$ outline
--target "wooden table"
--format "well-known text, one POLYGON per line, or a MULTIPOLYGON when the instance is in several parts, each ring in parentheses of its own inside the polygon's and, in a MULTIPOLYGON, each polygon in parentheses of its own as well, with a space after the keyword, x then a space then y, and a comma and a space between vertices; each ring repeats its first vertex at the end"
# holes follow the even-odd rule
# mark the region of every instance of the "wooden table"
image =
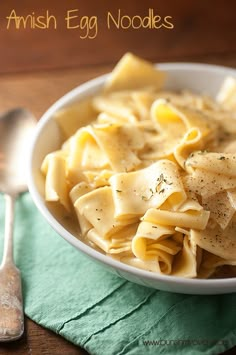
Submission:
MULTIPOLYGON (((29 109, 39 118, 46 109, 59 97, 82 82, 109 71, 112 67, 125 52, 130 51, 155 62, 166 61, 187 61, 204 62, 236 67, 236 24, 235 20, 236 6, 235 0, 211 0, 207 1, 171 0, 160 1, 148 0, 144 2, 132 0, 122 0, 116 1, 102 0, 98 1, 88 0, 51 1, 41 0, 10 0, 0 4, 0 112, 18 106, 24 106, 29 109), (135 16, 133 15, 147 16, 149 9, 153 9, 155 14, 159 14, 163 18, 171 15, 174 29, 118 29, 114 27, 108 29, 107 16, 108 11, 115 17, 120 10, 123 15, 135 16), (72 14, 82 16, 97 16, 98 25, 97 34, 94 39, 83 39, 79 37, 86 35, 79 29, 69 29, 65 27, 65 18, 67 11, 79 9, 72 14), (33 29, 28 25, 24 28, 16 29, 16 23, 12 20, 8 21, 13 9, 17 16, 25 16, 34 13, 38 15, 44 15, 47 11, 56 18, 57 28, 33 29)), ((0 345, 0 354, 35 354, 62 355, 86 354, 86 352, 71 344, 59 336, 41 327, 30 320, 26 318, 26 331, 24 337, 15 343, 0 345)), ((232 350, 226 354, 233 354, 232 350)))

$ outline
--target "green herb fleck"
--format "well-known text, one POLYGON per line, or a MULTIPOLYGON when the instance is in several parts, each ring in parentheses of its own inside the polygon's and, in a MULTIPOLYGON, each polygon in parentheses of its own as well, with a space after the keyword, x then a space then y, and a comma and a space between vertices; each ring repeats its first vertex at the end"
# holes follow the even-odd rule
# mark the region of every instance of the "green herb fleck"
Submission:
POLYGON ((158 179, 157 177, 157 180, 160 184, 163 180, 164 182, 164 176, 162 172, 159 177, 158 179))

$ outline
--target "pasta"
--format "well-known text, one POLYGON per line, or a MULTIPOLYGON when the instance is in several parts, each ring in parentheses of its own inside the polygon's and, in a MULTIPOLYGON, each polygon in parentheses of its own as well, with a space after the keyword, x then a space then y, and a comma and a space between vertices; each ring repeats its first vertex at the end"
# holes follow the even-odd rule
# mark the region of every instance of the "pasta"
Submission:
POLYGON ((170 92, 163 90, 166 75, 147 62, 128 53, 120 61, 109 78, 102 92, 82 102, 57 113, 55 118, 65 139, 61 149, 47 155, 42 163, 41 171, 45 178, 45 198, 48 203, 61 206, 77 219, 83 240, 94 248, 115 259, 133 266, 161 274, 192 278, 218 277, 224 269, 235 270, 236 262, 236 110, 236 79, 227 77, 215 99, 186 91, 178 92, 170 92), (82 122, 83 128, 78 126, 82 122))

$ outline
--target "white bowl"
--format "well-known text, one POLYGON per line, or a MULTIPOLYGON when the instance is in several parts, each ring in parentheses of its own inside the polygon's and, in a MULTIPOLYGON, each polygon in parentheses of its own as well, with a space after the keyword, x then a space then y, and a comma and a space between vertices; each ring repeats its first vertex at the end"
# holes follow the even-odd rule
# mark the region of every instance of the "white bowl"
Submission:
MULTIPOLYGON (((73 246, 104 266, 108 270, 130 281, 146 286, 167 291, 191 294, 215 294, 236 292, 236 278, 216 279, 190 279, 159 275, 153 272, 145 271, 125 264, 117 261, 93 249, 75 236, 76 231, 73 226, 66 225, 58 213, 52 209, 45 203, 43 195, 43 178, 40 173, 40 168, 42 161, 46 154, 59 148, 61 144, 61 139, 60 132, 53 118, 55 112, 77 101, 77 102, 98 92, 102 87, 108 75, 103 75, 76 88, 68 93, 51 106, 38 123, 30 152, 29 175, 29 190, 36 205, 42 214, 57 233, 73 246)), ((158 65, 159 68, 167 72, 168 77, 165 88, 170 89, 187 89, 201 93, 205 93, 214 97, 216 94, 225 77, 229 75, 236 78, 236 70, 212 65, 188 63, 168 63, 158 65)))

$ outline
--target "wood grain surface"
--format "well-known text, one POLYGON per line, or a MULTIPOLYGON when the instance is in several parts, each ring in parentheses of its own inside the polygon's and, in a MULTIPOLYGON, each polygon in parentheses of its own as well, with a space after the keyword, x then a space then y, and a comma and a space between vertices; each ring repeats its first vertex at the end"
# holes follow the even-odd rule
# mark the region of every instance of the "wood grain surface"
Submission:
MULTIPOLYGON (((26 107, 33 112, 38 119, 52 103, 65 93, 81 83, 101 74, 108 72, 122 55, 127 51, 131 51, 143 57, 156 62, 165 61, 185 61, 210 63, 236 67, 236 24, 235 20, 236 6, 236 0, 210 0, 206 1, 172 0, 159 1, 153 0, 138 1, 132 0, 119 0, 115 1, 105 0, 96 1, 92 0, 69 0, 65 1, 27 0, 9 0, 0 2, 0 112, 17 106, 26 107), (162 17, 171 16, 174 26, 173 30, 162 28, 157 30, 151 29, 126 29, 107 28, 106 14, 109 10, 115 17, 120 8, 122 14, 132 17, 136 15, 147 16, 149 9, 153 9, 155 13, 162 17), (57 29, 49 28, 44 30, 27 28, 17 30, 12 23, 7 30, 7 18, 13 9, 20 16, 25 16, 29 14, 43 15, 47 10, 57 18, 57 29), (73 9, 78 9, 79 16, 98 16, 98 32, 95 39, 81 39, 81 29, 65 29, 65 20, 66 12, 73 9)), ((86 354, 85 351, 71 344, 61 337, 43 328, 26 318, 26 331, 22 339, 13 343, 0 344, 0 354, 6 355, 10 354, 19 355, 31 354, 60 355, 86 354)), ((232 349, 225 354, 234 354, 236 349, 232 349)))
POLYGON ((235 16, 236 4, 235 0, 210 0, 206 1, 192 0, 165 0, 160 1, 152 0, 139 1, 135 0, 118 0, 114 1, 106 0, 67 0, 60 1, 50 0, 9 0, 0 2, 0 72, 4 73, 61 68, 72 68, 103 65, 115 62, 128 50, 133 52, 143 57, 158 61, 178 61, 189 60, 193 57, 200 61, 202 55, 211 54, 216 56, 223 53, 236 53, 235 28, 235 16), (163 17, 171 15, 174 29, 167 29, 162 27, 158 29, 140 28, 117 29, 113 24, 108 30, 107 21, 107 13, 109 12, 116 18, 120 8, 121 15, 132 17, 138 15, 142 17, 147 16, 149 9, 153 9, 154 14, 163 17), (17 31, 12 20, 7 30, 7 19, 13 9, 19 17, 31 14, 42 15, 48 10, 50 15, 54 15, 57 20, 57 28, 39 29, 21 28, 17 31), (71 22, 71 26, 75 26, 80 23, 80 17, 96 15, 98 22, 98 33, 94 39, 81 39, 85 31, 80 28, 74 29, 67 29, 65 19, 68 10, 78 9, 78 18, 71 22))

